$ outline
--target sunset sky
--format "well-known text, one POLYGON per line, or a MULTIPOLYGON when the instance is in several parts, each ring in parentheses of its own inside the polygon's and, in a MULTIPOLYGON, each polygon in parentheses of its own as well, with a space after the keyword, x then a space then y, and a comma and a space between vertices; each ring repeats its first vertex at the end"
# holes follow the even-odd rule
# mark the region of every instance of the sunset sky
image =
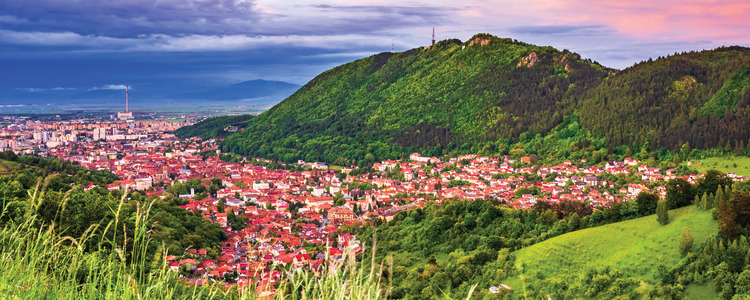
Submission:
POLYGON ((750 46, 750 0, 671 0, 589 1, 527 0, 494 1, 480 0, 458 1, 435 0, 401 1, 328 0, 314 1, 288 0, 119 0, 115 1, 55 0, 2 0, 0 6, 0 93, 10 90, 32 92, 55 89, 116 89, 125 84, 136 85, 150 83, 176 88, 192 85, 230 83, 255 79, 282 80, 302 85, 321 72, 337 65, 391 49, 392 42, 398 52, 428 44, 435 25, 437 39, 454 38, 466 40, 476 33, 488 33, 536 44, 568 49, 608 66, 623 69, 639 61, 684 51, 709 49, 724 45, 750 46))

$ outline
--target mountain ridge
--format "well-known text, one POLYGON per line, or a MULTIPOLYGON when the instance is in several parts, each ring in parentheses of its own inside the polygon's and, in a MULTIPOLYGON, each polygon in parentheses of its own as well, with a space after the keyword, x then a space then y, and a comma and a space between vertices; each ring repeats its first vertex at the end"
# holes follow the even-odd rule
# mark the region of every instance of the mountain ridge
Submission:
MULTIPOLYGON (((175 99, 223 101, 257 99, 267 98, 269 103, 276 103, 292 94, 292 93, 301 86, 288 82, 258 79, 244 81, 232 84, 213 85, 209 84, 201 87, 196 87, 187 92, 174 92, 174 88, 166 89, 161 86, 156 87, 137 83, 131 86, 130 94, 133 99, 175 99)), ((82 100, 94 100, 123 101, 125 96, 124 90, 118 89, 103 89, 69 88, 65 89, 39 89, 33 92, 28 89, 18 89, 6 95, 0 95, 0 99, 33 100, 65 99, 69 101, 82 100)))
MULTIPOLYGON (((685 53, 640 63, 623 70, 608 68, 572 52, 479 33, 464 43, 455 39, 441 41, 434 45, 396 53, 382 53, 348 63, 323 72, 286 99, 249 122, 246 131, 228 136, 222 150, 291 162, 297 159, 347 163, 399 157, 414 151, 435 155, 486 151, 493 154, 505 154, 520 142, 528 142, 538 135, 544 136, 570 118, 579 118, 584 130, 591 131, 591 137, 576 141, 588 146, 591 138, 606 138, 605 152, 624 151, 624 146, 676 149, 686 143, 702 148, 730 145, 741 149, 750 136, 745 121, 750 122, 747 100, 749 48, 728 47, 685 53), (695 128, 705 128, 713 133, 712 137, 701 137, 695 128), (723 108, 729 111, 727 117, 716 113, 723 108), (679 115, 692 113, 689 120, 679 115)), ((533 153, 540 149, 526 149, 533 153)))
POLYGON ((243 154, 271 155, 285 161, 297 159, 334 161, 339 157, 362 159, 368 152, 377 157, 393 157, 403 152, 444 147, 470 150, 475 141, 484 142, 529 131, 546 133, 560 123, 566 115, 555 111, 570 111, 582 92, 601 81, 612 70, 583 59, 574 53, 481 34, 468 41, 444 40, 429 48, 418 48, 398 53, 383 53, 342 65, 322 73, 288 98, 253 120, 245 132, 227 137, 226 149, 243 154), (519 66, 518 61, 534 52, 537 58, 536 63, 519 66), (318 154, 301 153, 307 147, 318 154))

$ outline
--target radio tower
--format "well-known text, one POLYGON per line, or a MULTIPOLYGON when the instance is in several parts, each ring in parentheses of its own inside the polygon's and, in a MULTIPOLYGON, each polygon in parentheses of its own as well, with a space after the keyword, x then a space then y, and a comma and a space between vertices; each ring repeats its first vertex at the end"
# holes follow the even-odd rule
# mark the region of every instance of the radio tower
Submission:
POLYGON ((129 111, 129 86, 126 85, 126 113, 130 112, 129 111))
POLYGON ((392 52, 395 52, 395 43, 392 39, 392 52))
POLYGON ((434 46, 435 44, 435 27, 433 26, 432 38, 431 42, 431 46, 434 46))

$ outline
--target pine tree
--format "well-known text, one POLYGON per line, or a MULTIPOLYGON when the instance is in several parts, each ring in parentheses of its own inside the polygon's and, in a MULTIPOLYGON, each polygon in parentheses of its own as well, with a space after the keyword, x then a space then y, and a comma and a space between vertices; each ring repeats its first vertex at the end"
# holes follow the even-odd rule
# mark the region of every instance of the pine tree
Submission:
POLYGON ((709 208, 716 208, 717 206, 717 201, 716 196, 712 193, 713 194, 709 194, 708 202, 709 206, 709 208))
POLYGON ((707 193, 704 192, 704 193, 701 199, 701 207, 703 210, 707 210, 709 207, 708 208, 709 202, 707 193))
POLYGON ((690 233, 690 231, 688 227, 684 227, 683 232, 680 238, 679 244, 679 248, 680 252, 683 256, 688 254, 690 251, 693 245, 694 240, 690 233))
POLYGON ((661 225, 665 225, 669 222, 669 218, 666 200, 662 199, 658 201, 656 213, 657 213, 657 220, 661 225))
POLYGON ((727 186, 724 186, 724 200, 726 201, 730 201, 731 199, 731 189, 729 185, 725 185, 727 186))
POLYGON ((713 207, 718 208, 719 204, 724 201, 723 192, 723 191, 720 186, 719 186, 716 193, 713 194, 713 198, 712 205, 713 207))
POLYGON ((734 239, 738 232, 738 225, 735 220, 736 216, 735 212, 730 205, 729 201, 720 200, 717 206, 717 219, 719 227, 719 231, 726 237, 730 239, 734 239))

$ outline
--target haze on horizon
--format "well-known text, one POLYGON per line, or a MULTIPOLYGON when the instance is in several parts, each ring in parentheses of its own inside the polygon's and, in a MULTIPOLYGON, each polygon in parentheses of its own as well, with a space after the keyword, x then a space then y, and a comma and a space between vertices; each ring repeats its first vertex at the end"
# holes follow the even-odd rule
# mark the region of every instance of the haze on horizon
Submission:
POLYGON ((259 0, 143 0, 118 1, 4 0, 0 5, 0 95, 8 93, 38 93, 48 91, 90 91, 100 89, 122 89, 126 83, 135 91, 144 86, 189 90, 196 87, 235 83, 255 79, 277 80, 303 84, 326 69, 373 54, 392 50, 401 51, 429 44, 433 25, 439 40, 451 38, 467 39, 477 33, 486 33, 536 44, 571 50, 610 67, 624 68, 640 61, 684 51, 710 49, 725 45, 750 45, 750 2, 739 0, 687 0, 605 2, 588 0, 561 1, 557 0, 439 1, 415 0, 411 1, 323 0, 314 2, 298 0, 279 1, 259 0))

